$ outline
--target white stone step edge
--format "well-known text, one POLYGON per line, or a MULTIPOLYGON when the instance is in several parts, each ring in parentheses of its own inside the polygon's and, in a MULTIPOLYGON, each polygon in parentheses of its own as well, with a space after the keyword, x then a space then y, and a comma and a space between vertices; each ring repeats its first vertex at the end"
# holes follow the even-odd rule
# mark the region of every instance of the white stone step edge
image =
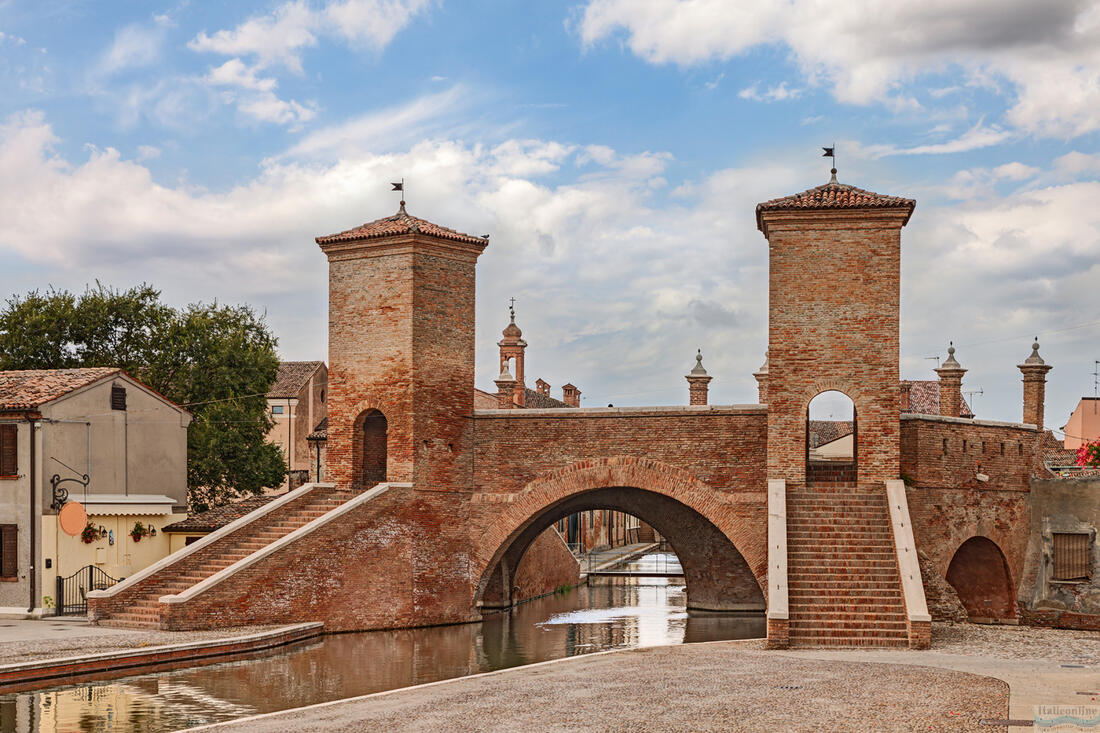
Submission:
POLYGON ((192 554, 214 543, 306 494, 316 489, 333 489, 335 484, 319 483, 310 483, 302 486, 264 505, 177 551, 168 555, 157 562, 130 576, 123 581, 107 589, 94 590, 87 593, 88 598, 109 598, 137 584, 160 571, 188 557, 192 554))
POLYGON ((767 618, 778 620, 789 620, 788 581, 786 487, 786 479, 768 479, 768 569, 767 618))
POLYGON ((294 543, 387 491, 390 487, 412 489, 412 483, 381 483, 336 507, 330 511, 201 581, 178 594, 166 595, 159 598, 159 603, 174 604, 183 603, 194 598, 285 547, 294 543))
POLYGON ((900 480, 886 480, 886 489, 898 566, 907 616, 910 622, 930 622, 931 618, 928 611, 911 522, 907 504, 907 498, 904 482, 900 480))

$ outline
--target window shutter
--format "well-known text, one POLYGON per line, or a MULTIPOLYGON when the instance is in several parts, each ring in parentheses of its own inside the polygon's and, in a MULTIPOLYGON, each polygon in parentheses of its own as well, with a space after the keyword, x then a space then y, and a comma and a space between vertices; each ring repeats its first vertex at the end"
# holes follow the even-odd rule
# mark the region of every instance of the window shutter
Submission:
POLYGON ((111 395, 111 406, 112 410, 126 411, 127 407, 127 393, 126 388, 116 384, 112 386, 111 395))
POLYGON ((17 535, 17 525, 0 525, 0 577, 12 578, 18 576, 17 535))
POLYGON ((18 475, 17 426, 13 424, 2 424, 0 428, 0 476, 13 476, 18 475))
POLYGON ((1087 579, 1091 574, 1091 569, 1089 541, 1090 535, 1082 533, 1053 533, 1053 580, 1066 580, 1087 579))

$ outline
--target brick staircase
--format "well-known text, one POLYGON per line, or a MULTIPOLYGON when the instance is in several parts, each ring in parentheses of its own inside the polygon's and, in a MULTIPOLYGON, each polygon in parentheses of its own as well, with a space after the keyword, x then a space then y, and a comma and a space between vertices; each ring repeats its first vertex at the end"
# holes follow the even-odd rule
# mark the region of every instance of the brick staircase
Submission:
POLYGON ((787 488, 789 636, 791 646, 909 646, 907 619, 884 485, 859 486, 853 481, 809 481, 805 488, 787 488))
MULTIPOLYGON (((137 582, 127 586, 116 586, 119 591, 105 598, 89 598, 91 615, 100 625, 125 628, 161 628, 166 605, 159 602, 159 597, 180 593, 336 508, 357 494, 353 492, 342 492, 326 486, 314 486, 298 490, 304 493, 276 509, 230 532, 213 542, 176 560, 165 565, 146 577, 136 577, 137 582)), ((264 511, 263 507, 246 516, 245 520, 264 511)))

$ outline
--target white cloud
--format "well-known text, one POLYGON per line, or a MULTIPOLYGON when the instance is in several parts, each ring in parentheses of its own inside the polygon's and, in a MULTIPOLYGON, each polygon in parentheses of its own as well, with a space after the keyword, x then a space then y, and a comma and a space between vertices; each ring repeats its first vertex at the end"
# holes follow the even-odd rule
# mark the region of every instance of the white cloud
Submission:
POLYGON ((877 158, 886 156, 903 155, 947 154, 963 152, 997 145, 1011 138, 1013 134, 1008 131, 1000 129, 995 126, 985 126, 983 120, 957 138, 940 143, 926 144, 905 148, 884 144, 863 146, 861 152, 868 157, 877 158))
POLYGON ((160 28, 147 28, 136 24, 132 24, 117 30, 112 44, 104 54, 99 63, 99 71, 104 74, 112 74, 126 69, 144 67, 154 64, 160 58, 163 34, 160 28))
MULTIPOLYGON (((631 52, 652 63, 673 63, 686 66, 726 60, 760 46, 784 43, 810 83, 828 84, 839 101, 863 105, 875 101, 912 106, 919 103, 908 94, 896 99, 897 91, 918 77, 961 70, 971 83, 997 88, 1000 80, 1007 80, 1012 98, 1008 121, 1031 133, 1071 138, 1100 128, 1100 11, 1094 0, 1059 0, 1045 4, 1026 0, 928 0, 883 4, 875 0, 857 0, 839 5, 810 0, 764 0, 746 5, 718 0, 589 0, 577 18, 577 32, 586 47, 623 32, 631 52)), ((955 86, 934 87, 930 95, 934 99, 955 91, 955 86)))
POLYGON ((362 43, 375 50, 384 48, 412 19, 428 5, 428 0, 336 0, 314 10, 305 0, 293 0, 277 7, 272 13, 251 17, 233 29, 223 29, 210 34, 201 31, 188 45, 191 50, 240 57, 255 57, 258 69, 280 65, 295 73, 303 73, 301 51, 317 44, 319 35, 340 37, 359 48, 362 43))
POLYGON ((255 56, 259 67, 281 65, 296 73, 302 73, 300 54, 303 48, 314 46, 316 42, 314 30, 317 24, 316 15, 304 0, 297 0, 277 7, 271 14, 253 17, 231 30, 221 30, 209 35, 205 31, 198 34, 188 45, 194 51, 215 53, 232 56, 255 56))
POLYGON ((138 145, 138 160, 142 161, 155 159, 160 157, 161 153, 160 149, 154 146, 144 145, 138 145))
POLYGON ((260 92, 255 94, 245 96, 238 103, 238 109, 244 114, 258 121, 295 126, 310 120, 316 115, 316 108, 309 106, 303 105, 293 100, 282 100, 270 92, 260 92))
POLYGON ((788 89, 785 81, 778 85, 769 88, 763 91, 759 91, 759 84, 754 84, 742 90, 738 93, 739 98, 757 101, 770 102, 792 100, 798 98, 802 93, 803 89, 788 89))
POLYGON ((217 67, 210 70, 206 77, 207 83, 217 86, 234 86, 257 91, 273 91, 277 85, 277 80, 273 78, 257 78, 256 67, 249 67, 238 58, 234 58, 217 67))

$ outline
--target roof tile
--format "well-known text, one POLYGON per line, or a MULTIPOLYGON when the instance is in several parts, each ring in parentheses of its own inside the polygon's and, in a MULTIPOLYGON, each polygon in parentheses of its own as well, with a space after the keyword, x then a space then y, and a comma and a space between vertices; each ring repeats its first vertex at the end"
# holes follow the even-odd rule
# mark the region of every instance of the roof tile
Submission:
POLYGON ((279 398, 293 398, 297 397, 312 375, 320 368, 324 366, 324 361, 284 361, 279 363, 279 368, 276 379, 266 396, 270 399, 279 398))
POLYGON ((15 410, 34 409, 60 398, 73 391, 115 374, 121 374, 122 370, 116 367, 94 367, 69 369, 0 371, 0 410, 15 410))
POLYGON ((403 203, 395 215, 378 219, 339 233, 317 237, 316 242, 320 245, 346 241, 351 241, 419 233, 434 237, 484 246, 488 242, 488 237, 479 237, 462 233, 407 214, 403 203))
POLYGON ((792 195, 774 199, 758 204, 756 208, 758 228, 763 229, 762 214, 766 212, 794 210, 812 210, 908 208, 907 222, 917 202, 911 199, 876 193, 834 181, 792 195))

